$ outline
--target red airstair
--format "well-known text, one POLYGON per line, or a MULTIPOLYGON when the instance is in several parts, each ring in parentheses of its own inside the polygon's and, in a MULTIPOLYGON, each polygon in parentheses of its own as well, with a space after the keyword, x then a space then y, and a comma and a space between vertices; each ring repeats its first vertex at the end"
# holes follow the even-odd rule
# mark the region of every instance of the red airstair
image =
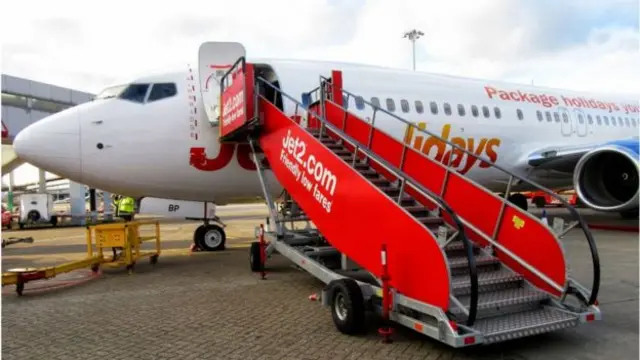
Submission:
MULTIPOLYGON (((264 273, 266 258, 276 251, 327 284, 321 296, 323 303, 331 307, 334 323, 341 332, 351 334, 363 331, 365 310, 377 311, 389 322, 399 323, 455 347, 492 343, 570 327, 601 318, 596 299, 600 280, 598 256, 593 238, 575 210, 578 221, 559 234, 532 215, 486 189, 445 164, 435 161, 375 127, 377 113, 386 113, 388 121, 398 121, 424 132, 413 124, 374 106, 372 121, 364 121, 346 110, 342 101, 356 95, 342 89, 342 72, 333 70, 330 78, 320 77, 320 86, 312 92, 318 100, 308 108, 266 80, 254 75, 254 66, 241 57, 221 79, 220 142, 248 143, 251 148, 270 213, 268 228, 257 233, 261 241, 251 244, 251 270, 264 273), (581 226, 591 250, 594 267, 593 287, 587 289, 570 276, 560 238, 577 225, 581 226), (278 206, 267 189, 267 172, 271 172, 287 192, 278 206), (307 224, 304 228, 295 227, 301 220, 307 224)), ((514 182, 525 180, 510 174, 506 195, 514 182)), ((441 139, 452 147, 451 154, 468 151, 441 139)))

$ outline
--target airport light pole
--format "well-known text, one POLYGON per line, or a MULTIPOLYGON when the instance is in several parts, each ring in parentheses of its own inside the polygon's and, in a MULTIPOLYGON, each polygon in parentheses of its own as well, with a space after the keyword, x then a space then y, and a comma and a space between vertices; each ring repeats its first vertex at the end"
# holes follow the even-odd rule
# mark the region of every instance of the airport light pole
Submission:
POLYGON ((421 31, 416 29, 412 29, 412 30, 405 32, 403 38, 408 38, 412 43, 413 66, 413 71, 415 71, 416 65, 415 41, 425 34, 421 31))

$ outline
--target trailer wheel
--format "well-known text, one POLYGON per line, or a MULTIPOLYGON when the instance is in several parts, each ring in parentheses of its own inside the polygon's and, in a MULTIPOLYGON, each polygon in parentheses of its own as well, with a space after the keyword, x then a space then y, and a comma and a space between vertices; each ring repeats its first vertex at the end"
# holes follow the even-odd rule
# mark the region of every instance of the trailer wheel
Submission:
POLYGON ((351 335, 363 332, 365 323, 365 310, 363 294, 357 282, 351 279, 341 279, 332 281, 329 285, 330 289, 331 312, 334 323, 338 330, 345 334, 351 335))
POLYGON ((264 265, 261 260, 261 254, 260 243, 258 242, 252 242, 251 245, 250 250, 250 254, 249 258, 251 271, 255 272, 259 272, 263 270, 264 266, 264 265))

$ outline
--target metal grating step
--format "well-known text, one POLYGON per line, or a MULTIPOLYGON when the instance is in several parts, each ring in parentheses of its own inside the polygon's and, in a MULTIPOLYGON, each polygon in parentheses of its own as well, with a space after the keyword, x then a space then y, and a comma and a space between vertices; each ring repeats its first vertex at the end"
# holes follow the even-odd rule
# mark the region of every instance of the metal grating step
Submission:
POLYGON ((340 254, 338 250, 331 246, 306 246, 302 249, 307 255, 312 256, 331 256, 338 255, 340 254))
MULTIPOLYGON (((518 287, 520 288, 501 289, 496 291, 481 293, 478 298, 478 311, 494 310, 504 312, 506 307, 513 307, 530 304, 537 305, 542 301, 546 300, 550 297, 545 293, 530 287, 518 287)), ((458 296, 458 299, 467 309, 470 302, 470 295, 458 296)), ((455 315, 462 315, 462 310, 454 306, 450 311, 455 315)))
MULTIPOLYGON (((523 277, 505 268, 493 271, 478 272, 478 292, 481 293, 503 289, 519 287, 523 284, 523 277)), ((454 295, 459 296, 470 294, 470 278, 468 274, 460 274, 462 275, 452 276, 451 288, 454 295)))
POLYGON ((472 328, 484 334, 484 343, 487 344, 509 340, 577 326, 579 323, 579 315, 573 314, 547 307, 538 309, 478 320, 472 328))
POLYGON ((444 221, 442 218, 433 216, 429 217, 425 216, 426 217, 416 217, 416 220, 425 225, 440 225, 444 223, 444 221))
MULTIPOLYGON (((499 260, 493 256, 482 253, 475 256, 475 261, 476 267, 491 265, 500 264, 499 260)), ((450 257, 448 262, 451 269, 464 268, 468 267, 468 258, 464 255, 455 255, 457 256, 450 257)))

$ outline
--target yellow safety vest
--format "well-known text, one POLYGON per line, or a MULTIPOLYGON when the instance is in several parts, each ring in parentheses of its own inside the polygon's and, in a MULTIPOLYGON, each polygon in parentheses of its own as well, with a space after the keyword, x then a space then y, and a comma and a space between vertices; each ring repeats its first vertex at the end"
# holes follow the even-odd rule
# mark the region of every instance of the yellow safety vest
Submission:
POLYGON ((128 213, 133 213, 134 211, 134 204, 135 200, 133 198, 129 197, 125 197, 120 200, 118 204, 120 213, 121 212, 128 213))

